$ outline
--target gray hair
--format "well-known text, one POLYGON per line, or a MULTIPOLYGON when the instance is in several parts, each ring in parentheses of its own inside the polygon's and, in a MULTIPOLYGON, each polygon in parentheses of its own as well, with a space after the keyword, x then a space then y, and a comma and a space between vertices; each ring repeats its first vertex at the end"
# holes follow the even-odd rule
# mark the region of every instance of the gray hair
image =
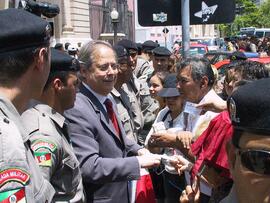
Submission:
POLYGON ((105 46, 111 48, 113 50, 112 46, 107 42, 106 41, 98 40, 92 40, 85 44, 80 50, 78 56, 78 60, 89 68, 92 66, 93 62, 93 54, 97 49, 97 47, 101 46, 105 46))
POLYGON ((215 81, 215 79, 213 71, 210 63, 208 59, 195 57, 189 57, 191 58, 183 59, 181 63, 177 63, 176 67, 178 72, 188 66, 192 67, 191 68, 192 73, 192 79, 195 81, 199 81, 201 80, 203 76, 207 76, 208 80, 209 80, 208 85, 210 87, 212 87, 215 81))

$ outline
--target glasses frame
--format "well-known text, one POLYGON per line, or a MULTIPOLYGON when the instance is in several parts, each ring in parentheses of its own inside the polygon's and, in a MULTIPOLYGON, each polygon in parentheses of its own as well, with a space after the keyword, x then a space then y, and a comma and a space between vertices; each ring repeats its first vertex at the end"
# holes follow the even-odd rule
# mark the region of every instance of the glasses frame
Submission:
POLYGON ((237 148, 239 156, 240 156, 241 163, 243 167, 244 167, 248 170, 253 172, 257 174, 270 176, 270 165, 268 171, 265 171, 266 170, 268 169, 262 169, 257 168, 257 171, 254 165, 253 166, 249 166, 247 162, 246 164, 244 160, 245 157, 242 157, 247 153, 264 153, 268 155, 269 157, 269 161, 270 159, 270 151, 268 151, 260 149, 245 149, 237 148), (262 171, 263 170, 264 170, 264 172, 262 171))

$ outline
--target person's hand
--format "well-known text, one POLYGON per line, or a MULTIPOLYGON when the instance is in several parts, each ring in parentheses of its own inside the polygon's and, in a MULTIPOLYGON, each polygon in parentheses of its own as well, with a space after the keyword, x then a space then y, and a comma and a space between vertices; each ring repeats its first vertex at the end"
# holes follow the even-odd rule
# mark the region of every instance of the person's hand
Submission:
POLYGON ((191 141, 192 143, 193 134, 191 132, 187 131, 181 131, 177 133, 177 141, 179 142, 178 145, 180 144, 183 148, 188 149, 190 149, 191 141))
POLYGON ((187 185, 185 190, 182 193, 180 197, 180 198, 179 202, 182 203, 199 203, 200 201, 200 193, 199 188, 195 188, 197 189, 195 190, 194 191, 190 185, 187 185))
POLYGON ((186 159, 181 155, 175 155, 174 158, 174 160, 169 163, 173 166, 174 166, 179 175, 183 175, 181 174, 185 171, 190 171, 192 169, 193 165, 191 162, 186 159))
POLYGON ((150 151, 148 149, 144 148, 140 149, 139 149, 137 153, 138 153, 138 156, 147 155, 145 154, 150 154, 150 151))
POLYGON ((163 131, 165 132, 159 132, 152 134, 148 142, 148 145, 151 147, 174 147, 176 143, 176 136, 177 134, 173 132, 163 131))
POLYGON ((218 113, 223 111, 227 109, 227 106, 226 101, 222 100, 210 100, 212 101, 207 101, 200 104, 198 104, 197 103, 196 108, 200 108, 205 111, 211 111, 216 112, 218 113))
POLYGON ((140 156, 136 156, 136 157, 138 160, 139 164, 141 168, 150 168, 155 167, 160 165, 161 157, 158 155, 152 154, 151 153, 144 155, 140 156))

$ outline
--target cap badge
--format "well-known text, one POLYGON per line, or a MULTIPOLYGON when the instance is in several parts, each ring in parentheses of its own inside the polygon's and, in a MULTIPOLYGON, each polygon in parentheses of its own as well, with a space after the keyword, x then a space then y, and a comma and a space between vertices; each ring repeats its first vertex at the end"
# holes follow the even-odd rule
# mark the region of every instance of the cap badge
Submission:
POLYGON ((44 40, 46 41, 50 39, 51 35, 51 27, 48 23, 48 25, 46 25, 45 30, 45 35, 44 40))
POLYGON ((232 99, 234 98, 230 98, 229 107, 230 117, 231 121, 238 123, 240 123, 240 118, 236 117, 237 116, 236 113, 236 105, 234 100, 232 99))

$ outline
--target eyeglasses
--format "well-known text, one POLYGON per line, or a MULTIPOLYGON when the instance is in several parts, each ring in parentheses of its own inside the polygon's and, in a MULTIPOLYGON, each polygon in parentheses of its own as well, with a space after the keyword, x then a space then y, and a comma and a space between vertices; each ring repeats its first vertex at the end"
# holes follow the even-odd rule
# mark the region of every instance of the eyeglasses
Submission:
POLYGON ((239 154, 241 158, 241 162, 244 167, 253 172, 264 175, 270 175, 270 153, 269 151, 261 150, 245 150, 239 149, 239 154))

